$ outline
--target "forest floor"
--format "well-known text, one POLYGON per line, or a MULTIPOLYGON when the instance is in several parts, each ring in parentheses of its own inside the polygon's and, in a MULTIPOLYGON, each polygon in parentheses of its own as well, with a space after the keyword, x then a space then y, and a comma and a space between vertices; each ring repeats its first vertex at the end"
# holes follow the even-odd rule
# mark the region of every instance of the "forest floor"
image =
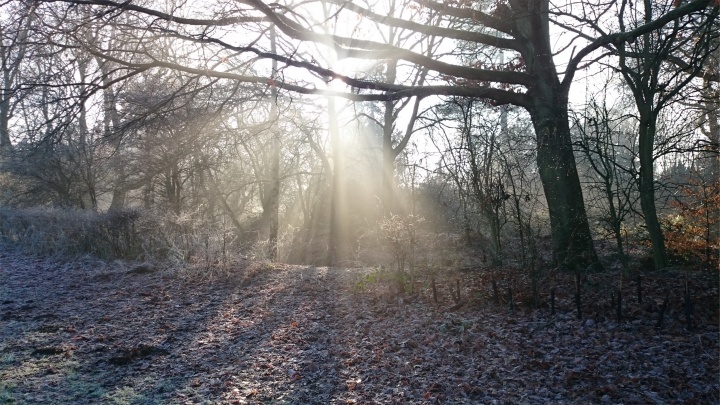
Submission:
POLYGON ((506 269, 445 272, 438 280, 438 305, 427 283, 417 283, 416 295, 394 296, 385 283, 362 277, 370 271, 242 262, 232 264, 224 277, 194 277, 120 262, 106 263, 90 259, 65 261, 29 257, 7 251, 0 254, 0 404, 193 404, 208 403, 231 404, 474 404, 617 403, 632 404, 719 403, 718 271, 692 272, 686 280, 694 302, 692 330, 687 330, 682 294, 686 279, 683 272, 649 272, 643 275, 643 304, 638 303, 632 279, 625 283, 624 320, 617 322, 610 294, 620 275, 610 271, 586 279, 584 319, 576 317, 570 277, 556 276, 556 314, 550 312, 547 290, 542 292, 543 305, 532 310, 524 303, 523 282, 506 269), (501 303, 495 303, 489 277, 499 280, 501 303), (515 287, 518 310, 509 309, 507 287, 515 287), (450 297, 449 287, 461 286, 459 305, 450 297), (664 297, 668 298, 663 325, 656 326, 664 297))

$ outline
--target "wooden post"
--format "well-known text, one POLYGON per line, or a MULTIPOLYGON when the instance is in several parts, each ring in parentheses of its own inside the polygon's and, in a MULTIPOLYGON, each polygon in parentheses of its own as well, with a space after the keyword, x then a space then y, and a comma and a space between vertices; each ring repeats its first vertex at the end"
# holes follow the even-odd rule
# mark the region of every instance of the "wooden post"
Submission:
POLYGON ((575 295, 575 300, 577 312, 577 316, 579 320, 582 320, 582 313, 581 290, 581 286, 580 275, 576 273, 575 278, 575 284, 576 288, 575 295))
POLYGON ((495 304, 498 305, 499 305, 499 296, 497 284, 496 280, 493 277, 492 282, 492 286, 495 304))
POLYGON ((686 284, 684 298, 684 302, 686 321, 686 326, 689 331, 693 331, 693 304, 690 296, 690 292, 688 287, 686 284))
POLYGON ((656 328, 661 328, 663 323, 664 317, 667 307, 669 299, 668 295, 666 293, 666 295, 660 309, 657 322, 656 324, 656 328))

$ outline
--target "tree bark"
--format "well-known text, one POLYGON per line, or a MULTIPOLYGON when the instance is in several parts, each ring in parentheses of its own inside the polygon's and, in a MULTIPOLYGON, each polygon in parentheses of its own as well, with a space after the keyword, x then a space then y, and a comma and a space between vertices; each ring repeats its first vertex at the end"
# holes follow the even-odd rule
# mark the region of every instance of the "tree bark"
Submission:
POLYGON ((335 265, 338 259, 339 249, 342 245, 343 236, 342 227, 343 219, 341 213, 343 201, 342 197, 343 171, 343 167, 344 163, 342 158, 341 143, 339 132, 336 108, 334 99, 328 97, 328 111, 329 129, 331 142, 333 166, 331 174, 332 178, 331 193, 331 201, 327 259, 329 267, 335 265))
POLYGON ((278 249, 279 211, 279 200, 280 188, 279 171, 280 149, 280 143, 278 131, 273 131, 271 164, 270 173, 270 179, 271 183, 269 211, 270 211, 269 229, 270 257, 273 261, 277 259, 278 249))
POLYGON ((639 177, 639 186, 640 200, 646 226, 652 244, 654 265, 656 270, 665 268, 668 264, 663 234, 657 214, 655 203, 654 158, 654 141, 656 130, 655 114, 647 108, 643 108, 639 105, 640 109, 639 148, 639 158, 640 164, 639 177))
MULTIPOLYGON (((278 248, 279 208, 280 180, 279 176, 280 156, 281 146, 279 136, 279 129, 277 121, 279 117, 278 112, 277 100, 278 94, 277 87, 271 86, 271 108, 270 112, 271 128, 271 144, 270 181, 269 226, 270 260, 277 260, 278 248)), ((275 28, 271 27, 270 33, 271 45, 271 52, 276 53, 276 39, 275 28)), ((277 60, 272 60, 272 70, 273 80, 277 72, 277 60)))
POLYGON ((5 85, 0 94, 0 150, 8 150, 12 146, 9 133, 10 100, 10 89, 7 87, 9 82, 9 72, 3 70, 3 82, 5 85))
POLYGON ((528 110, 532 120, 537 139, 537 158, 538 168, 548 207, 556 263, 562 268, 570 270, 581 271, 600 266, 595 252, 584 203, 582 191, 572 146, 568 118, 568 88, 561 84, 553 58, 549 29, 549 3, 545 1, 524 4, 512 2, 513 10, 519 19, 515 23, 521 36, 528 40, 528 49, 523 52, 527 71, 534 80, 527 93, 529 100, 528 110), (526 14, 521 14, 522 9, 526 7, 526 14))
POLYGON ((566 109, 558 108, 554 111, 540 106, 531 112, 538 143, 538 168, 548 206, 556 262, 561 268, 584 271, 593 266, 599 266, 593 243, 585 209, 583 195, 571 144, 570 133, 566 115, 566 109))

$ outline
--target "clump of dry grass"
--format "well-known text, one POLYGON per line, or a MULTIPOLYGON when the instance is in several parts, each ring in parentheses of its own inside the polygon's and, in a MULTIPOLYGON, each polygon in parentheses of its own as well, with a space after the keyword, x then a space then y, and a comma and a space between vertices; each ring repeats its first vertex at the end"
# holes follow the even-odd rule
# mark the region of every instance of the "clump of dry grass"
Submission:
POLYGON ((16 208, 2 207, 0 211, 0 241, 27 253, 49 256, 77 256, 88 255, 104 259, 167 260, 176 264, 194 262, 216 263, 222 260, 233 242, 228 233, 199 222, 190 214, 178 215, 133 209, 103 213, 83 210, 40 207, 32 208, 16 208))
MULTIPOLYGON (((172 272, 179 277, 192 280, 219 280, 237 276, 237 272, 249 266, 234 230, 222 226, 209 223, 198 212, 186 212, 179 214, 147 210, 133 209, 103 213, 75 209, 40 207, 32 208, 0 207, 0 243, 24 254, 74 260, 89 260, 122 263, 131 267, 143 263, 154 268, 172 272)), ((265 251, 256 242, 255 251, 265 251)), ((260 256, 252 258, 261 261, 268 259, 260 256)))
POLYGON ((40 207, 23 209, 3 207, 0 211, 0 241, 32 254, 69 256, 84 255, 88 254, 96 257, 108 259, 123 258, 134 258, 142 255, 143 247, 142 234, 153 227, 137 211, 131 210, 103 213, 70 209, 61 209, 40 207))

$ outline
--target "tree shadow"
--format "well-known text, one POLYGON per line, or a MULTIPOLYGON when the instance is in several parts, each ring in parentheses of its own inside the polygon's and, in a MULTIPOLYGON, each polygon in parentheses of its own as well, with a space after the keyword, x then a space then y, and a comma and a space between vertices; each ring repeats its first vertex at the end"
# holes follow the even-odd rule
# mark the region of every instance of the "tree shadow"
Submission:
POLYGON ((3 316, 12 321, 0 340, 5 351, 14 353, 0 367, 4 375, 12 367, 22 375, 22 380, 5 379, 7 400, 100 403, 173 403, 213 401, 247 403, 328 403, 346 383, 338 371, 343 366, 330 347, 334 334, 333 293, 322 281, 328 270, 307 267, 294 270, 253 270, 239 269, 233 278, 221 282, 188 284, 162 274, 135 274, 119 271, 90 274, 81 268, 57 268, 51 264, 35 269, 30 264, 15 268, 20 275, 7 283, 14 291, 13 300, 6 300, 3 316))

